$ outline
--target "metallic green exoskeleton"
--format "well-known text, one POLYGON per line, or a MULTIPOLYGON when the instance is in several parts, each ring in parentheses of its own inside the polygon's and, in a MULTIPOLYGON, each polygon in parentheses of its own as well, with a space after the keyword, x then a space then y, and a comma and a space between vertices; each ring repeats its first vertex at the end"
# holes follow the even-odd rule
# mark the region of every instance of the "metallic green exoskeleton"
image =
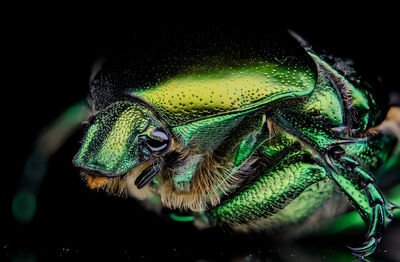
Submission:
POLYGON ((245 56, 239 53, 233 40, 224 44, 231 46, 211 55, 180 54, 172 69, 162 68, 164 74, 155 81, 137 81, 134 76, 142 72, 128 69, 103 68, 94 75, 91 87, 94 109, 82 146, 72 162, 82 169, 90 187, 121 193, 125 193, 151 203, 155 209, 166 207, 176 211, 170 216, 177 220, 193 220, 198 226, 227 225, 239 230, 268 229, 300 223, 330 205, 331 215, 343 205, 341 195, 345 195, 369 227, 364 247, 351 249, 358 256, 367 256, 374 251, 391 219, 395 205, 388 201, 378 187, 374 173, 398 151, 400 117, 396 108, 392 108, 392 115, 378 126, 378 110, 368 88, 362 84, 356 85, 305 45, 292 40, 290 48, 282 49, 280 44, 249 46, 245 56), (191 214, 186 216, 176 215, 179 210, 191 214))

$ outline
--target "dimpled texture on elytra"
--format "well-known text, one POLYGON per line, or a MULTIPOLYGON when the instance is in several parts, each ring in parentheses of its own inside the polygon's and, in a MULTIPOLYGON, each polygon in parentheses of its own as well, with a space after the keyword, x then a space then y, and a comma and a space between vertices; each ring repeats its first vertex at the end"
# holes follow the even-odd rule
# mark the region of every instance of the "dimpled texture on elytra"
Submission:
POLYGON ((260 107, 266 104, 276 100, 293 96, 304 96, 312 91, 316 82, 316 78, 315 73, 310 68, 298 66, 291 66, 268 63, 261 63, 256 66, 251 66, 233 70, 227 70, 213 74, 203 75, 189 75, 178 77, 154 87, 132 90, 128 93, 133 96, 138 97, 151 105, 162 117, 170 126, 177 126, 202 119, 230 113, 244 111, 260 107))

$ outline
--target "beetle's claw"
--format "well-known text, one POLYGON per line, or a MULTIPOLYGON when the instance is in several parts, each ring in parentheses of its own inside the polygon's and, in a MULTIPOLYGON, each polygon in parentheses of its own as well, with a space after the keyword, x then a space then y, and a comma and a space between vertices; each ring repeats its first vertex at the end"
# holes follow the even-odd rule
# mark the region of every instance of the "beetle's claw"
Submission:
POLYGON ((364 246, 356 248, 354 248, 347 246, 355 256, 362 258, 363 258, 372 254, 375 250, 379 242, 375 237, 370 237, 368 241, 364 243, 364 246))
POLYGON ((351 261, 354 262, 369 262, 371 261, 363 257, 358 257, 355 259, 351 261))
MULTIPOLYGON (((356 257, 363 258, 372 254, 375 250, 382 237, 383 232, 386 226, 390 223, 391 217, 391 213, 390 209, 399 208, 393 204, 388 205, 388 203, 380 192, 376 187, 374 178, 366 171, 361 167, 361 163, 355 158, 350 155, 348 155, 339 143, 328 148, 325 158, 327 160, 327 164, 336 172, 340 174, 346 174, 351 183, 357 188, 364 191, 365 195, 368 199, 368 203, 372 211, 369 215, 369 230, 367 236, 367 240, 362 247, 352 248, 353 247, 348 247, 356 257)), ((358 210, 363 210, 361 204, 358 210)), ((356 202, 357 198, 352 200, 356 202)))
POLYGON ((389 204, 391 211, 395 210, 396 209, 400 209, 400 206, 397 205, 391 202, 389 204))

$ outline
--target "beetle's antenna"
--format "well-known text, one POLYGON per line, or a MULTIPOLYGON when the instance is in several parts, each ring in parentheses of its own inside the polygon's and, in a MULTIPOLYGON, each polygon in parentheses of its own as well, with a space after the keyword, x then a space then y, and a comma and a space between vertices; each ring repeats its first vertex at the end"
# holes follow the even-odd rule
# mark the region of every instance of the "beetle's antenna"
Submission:
POLYGON ((303 38, 296 32, 290 29, 287 29, 288 33, 304 48, 308 51, 312 49, 311 44, 303 38))
POLYGON ((107 59, 103 56, 96 59, 96 60, 93 64, 91 70, 91 74, 89 78, 89 84, 91 84, 97 74, 102 68, 103 65, 107 59))
POLYGON ((89 95, 88 95, 85 102, 87 102, 84 105, 84 110, 86 110, 87 114, 87 118, 81 123, 83 124, 87 124, 89 123, 89 119, 91 118, 99 112, 95 109, 94 102, 91 96, 89 95))

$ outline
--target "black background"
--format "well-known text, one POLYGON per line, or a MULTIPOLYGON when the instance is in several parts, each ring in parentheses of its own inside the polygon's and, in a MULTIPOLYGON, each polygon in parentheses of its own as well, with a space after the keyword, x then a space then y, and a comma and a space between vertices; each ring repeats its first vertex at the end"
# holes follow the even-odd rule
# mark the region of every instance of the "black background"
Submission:
MULTIPOLYGON (((187 32, 203 27, 240 28, 256 28, 267 31, 273 27, 280 26, 289 28, 299 33, 315 47, 324 49, 336 56, 353 59, 360 72, 373 80, 381 80, 377 92, 380 101, 385 101, 390 91, 398 89, 398 39, 398 25, 388 8, 372 10, 367 13, 357 9, 349 11, 341 7, 330 13, 313 11, 296 16, 278 16, 270 19, 237 17, 212 21, 204 15, 189 22, 185 19, 154 18, 155 14, 137 16, 141 13, 137 9, 131 19, 118 23, 112 23, 111 19, 104 21, 105 15, 79 14, 86 18, 84 23, 77 20, 74 13, 62 14, 55 12, 51 14, 32 13, 21 21, 15 17, 9 21, 12 25, 4 31, 2 41, 5 45, 1 50, 6 69, 2 89, 3 110, 2 127, 6 158, 3 157, 2 190, 4 203, 1 207, 1 239, 4 258, 11 259, 23 254, 34 255, 38 261, 44 258, 64 260, 83 258, 101 258, 147 260, 164 257, 182 261, 213 260, 228 261, 237 255, 260 254, 266 257, 278 257, 276 244, 263 240, 258 236, 251 237, 233 236, 218 229, 202 232, 196 230, 191 225, 171 222, 141 208, 135 200, 112 197, 100 192, 90 191, 80 179, 77 170, 72 167, 71 160, 79 147, 82 131, 75 133, 59 151, 51 158, 46 176, 41 186, 37 201, 37 213, 31 224, 21 224, 13 220, 10 203, 16 191, 26 158, 32 149, 36 137, 45 126, 72 104, 84 98, 88 91, 88 80, 93 62, 100 55, 130 44, 134 45, 134 39, 150 39, 159 33, 178 32, 183 35, 187 32)), ((325 247, 355 243, 363 238, 323 240, 325 247)), ((315 243, 311 240, 307 245, 311 251, 315 243)))

